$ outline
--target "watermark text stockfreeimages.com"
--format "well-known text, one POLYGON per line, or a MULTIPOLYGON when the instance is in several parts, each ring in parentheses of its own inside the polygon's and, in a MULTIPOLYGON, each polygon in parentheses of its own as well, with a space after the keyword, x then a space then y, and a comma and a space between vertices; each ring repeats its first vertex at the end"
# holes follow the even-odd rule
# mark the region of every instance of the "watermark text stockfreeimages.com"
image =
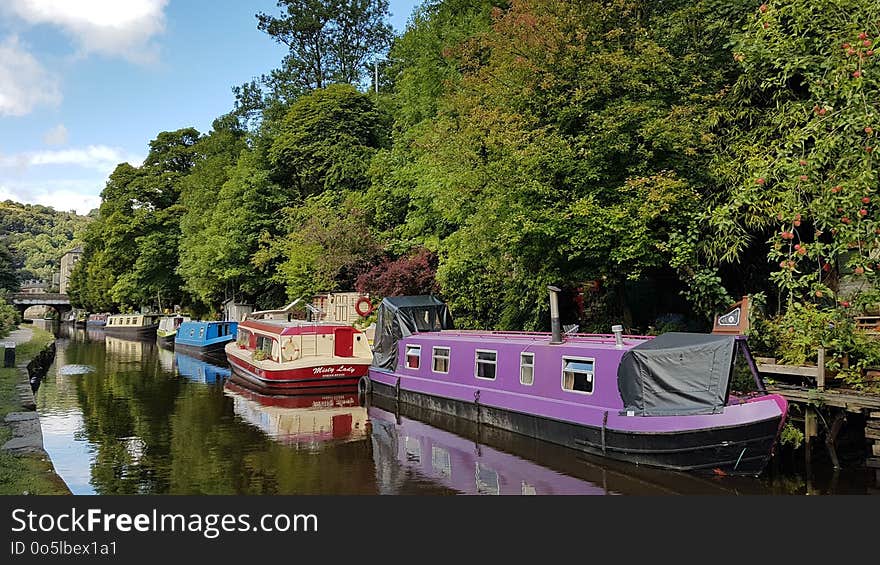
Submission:
POLYGON ((318 517, 314 514, 263 514, 255 517, 249 514, 189 513, 162 513, 155 509, 148 513, 106 513, 98 508, 79 510, 72 508, 69 512, 49 513, 37 513, 21 508, 12 510, 12 533, 61 533, 84 532, 125 533, 135 532, 148 533, 197 533, 208 539, 215 539, 224 533, 279 533, 318 532, 318 517))

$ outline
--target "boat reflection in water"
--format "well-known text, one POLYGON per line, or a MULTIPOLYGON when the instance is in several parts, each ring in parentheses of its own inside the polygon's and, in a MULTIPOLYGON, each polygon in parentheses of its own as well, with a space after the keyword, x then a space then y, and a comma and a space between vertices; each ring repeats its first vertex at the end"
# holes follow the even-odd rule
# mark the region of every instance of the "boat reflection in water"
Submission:
POLYGON ((438 482, 444 486, 463 494, 520 495, 552 494, 557 495, 585 495, 608 494, 603 486, 562 474, 533 462, 487 446, 478 444, 471 440, 407 417, 402 417, 372 405, 368 410, 372 428, 373 450, 381 490, 388 477, 383 477, 386 471, 399 467, 406 468, 427 479, 438 482))
MULTIPOLYGON (((105 333, 101 327, 94 327, 78 328, 71 324, 60 324, 56 332, 56 337, 68 339, 73 342, 100 341, 104 340, 105 333)), ((51 326, 47 326, 46 329, 51 330, 51 326)))
POLYGON ((77 330, 85 333, 84 334, 87 338, 88 341, 103 341, 106 335, 102 327, 88 327, 83 330, 77 330))
POLYGON ((172 373, 174 372, 175 358, 175 354, 173 348, 168 346, 161 341, 157 340, 157 355, 159 366, 162 371, 172 373))
POLYGON ((566 494, 589 495, 620 494, 654 495, 667 494, 750 494, 763 492, 761 484, 752 477, 711 477, 636 466, 578 452, 550 443, 405 404, 400 405, 375 397, 368 409, 377 485, 381 494, 404 494, 414 476, 426 483, 435 483, 462 494, 562 495, 566 494))
MULTIPOLYGON (((206 360, 193 357, 189 355, 174 351, 173 356, 174 362, 177 369, 177 374, 184 377, 190 381, 205 384, 221 384, 229 377, 231 372, 229 368, 212 363, 206 360)), ((218 359, 217 363, 224 363, 218 359)))
POLYGON ((357 393, 349 393, 325 395, 271 396, 258 394, 231 381, 226 381, 224 392, 233 399, 234 413, 247 423, 261 430, 273 439, 282 444, 304 448, 320 448, 323 442, 345 442, 363 440, 367 437, 367 409, 359 405, 357 393))
POLYGON ((157 346, 155 342, 155 338, 140 340, 133 336, 129 339, 104 334, 104 338, 107 357, 113 357, 116 361, 135 363, 142 363, 144 360, 152 355, 157 346))

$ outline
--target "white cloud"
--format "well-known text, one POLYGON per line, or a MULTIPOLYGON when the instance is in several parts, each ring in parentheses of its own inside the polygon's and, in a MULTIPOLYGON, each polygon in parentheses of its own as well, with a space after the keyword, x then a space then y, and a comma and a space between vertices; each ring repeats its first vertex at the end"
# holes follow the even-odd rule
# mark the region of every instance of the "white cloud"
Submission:
POLYGON ((99 53, 115 56, 120 55, 130 60, 142 63, 156 61, 158 49, 151 39, 165 29, 164 10, 169 0, 4 0, 5 9, 31 24, 47 24, 57 26, 73 37, 84 54, 99 53))
POLYGON ((138 167, 143 160, 121 150, 103 145, 93 145, 85 148, 30 152, 11 155, 0 155, 0 168, 11 168, 16 169, 20 172, 30 167, 36 167, 58 165, 74 166, 109 173, 119 164, 123 162, 128 162, 138 167))
POLYGON ((45 70, 41 64, 22 46, 16 36, 11 36, 0 42, 0 116, 23 116, 31 112, 35 107, 43 105, 58 105, 62 99, 57 79, 45 70))
POLYGON ((64 124, 58 124, 58 125, 49 130, 44 136, 43 141, 48 145, 63 145, 67 143, 68 139, 68 131, 64 124))
POLYGON ((9 200, 30 204, 38 204, 52 207, 59 211, 75 210, 80 214, 85 214, 100 205, 100 192, 103 185, 100 181, 74 180, 55 180, 41 183, 5 184, 0 181, 0 201, 9 200))

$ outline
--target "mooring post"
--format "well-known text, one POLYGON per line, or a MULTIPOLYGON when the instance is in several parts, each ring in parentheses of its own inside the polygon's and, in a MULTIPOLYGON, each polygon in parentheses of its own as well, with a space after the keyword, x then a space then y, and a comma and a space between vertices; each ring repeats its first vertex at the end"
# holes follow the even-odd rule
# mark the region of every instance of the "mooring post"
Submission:
POLYGON ((818 349, 817 364, 817 389, 824 392, 825 386, 825 349, 821 345, 818 349))
POLYGON ((16 346, 15 342, 10 340, 2 342, 4 350, 4 367, 7 368, 15 367, 16 351, 16 346))
POLYGON ((832 463, 834 469, 838 470, 841 468, 836 451, 837 438, 842 427, 846 420, 845 411, 842 410, 837 412, 831 426, 827 431, 826 440, 826 444, 832 463))
POLYGON ((805 463, 809 474, 811 459, 811 450, 812 438, 817 436, 817 416, 815 407, 809 405, 805 406, 804 423, 805 463))

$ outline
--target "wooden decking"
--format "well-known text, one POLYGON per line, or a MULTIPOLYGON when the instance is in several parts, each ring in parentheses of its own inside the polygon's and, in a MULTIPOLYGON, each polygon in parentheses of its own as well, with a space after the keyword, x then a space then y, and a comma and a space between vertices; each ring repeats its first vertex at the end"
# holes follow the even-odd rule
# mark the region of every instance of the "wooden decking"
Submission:
MULTIPOLYGON (((865 465, 870 468, 880 469, 880 395, 868 394, 852 391, 822 390, 817 388, 780 384, 767 385, 768 392, 780 394, 793 404, 800 404, 804 409, 804 431, 808 460, 811 440, 819 435, 818 410, 830 415, 830 424, 822 417, 826 426, 825 443, 835 469, 840 467, 836 451, 837 437, 846 419, 846 413, 863 415, 865 424, 864 433, 867 445, 865 465)), ((880 480, 880 470, 877 479, 880 480)))
MULTIPOLYGON (((819 348, 817 355, 817 364, 812 366, 806 365, 801 366, 778 364, 774 358, 755 358, 759 371, 776 382, 767 385, 768 391, 782 395, 792 404, 802 406, 804 416, 804 431, 807 460, 809 461, 811 439, 819 436, 819 419, 825 426, 825 444, 835 468, 840 467, 836 451, 838 434, 847 420, 847 414, 858 414, 864 417, 864 430, 867 449, 865 463, 867 467, 880 469, 880 395, 845 389, 826 388, 825 353, 824 348, 819 348), (812 380, 816 386, 804 386, 804 378, 812 380), (792 376, 801 381, 799 385, 791 384, 792 376)), ((865 327, 874 325, 878 320, 864 320, 865 327)), ((866 376, 873 377, 871 370, 866 376)))
POLYGON ((816 388, 779 384, 767 385, 768 391, 784 396, 787 400, 802 404, 809 403, 839 408, 851 413, 877 412, 880 419, 880 396, 848 391, 825 390, 823 391, 816 388))

